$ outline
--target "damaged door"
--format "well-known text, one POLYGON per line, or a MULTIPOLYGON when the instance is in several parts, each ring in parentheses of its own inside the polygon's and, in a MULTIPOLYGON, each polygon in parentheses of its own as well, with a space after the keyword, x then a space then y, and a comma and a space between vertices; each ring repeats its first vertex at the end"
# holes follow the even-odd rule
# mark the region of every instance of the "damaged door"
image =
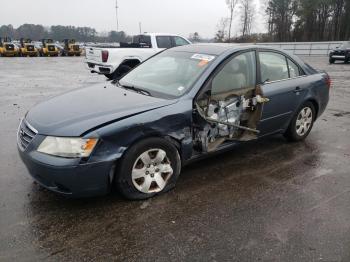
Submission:
POLYGON ((260 88, 256 84, 257 80, 256 59, 256 51, 248 51, 236 55, 221 66, 198 95, 194 102, 195 111, 194 118, 194 138, 196 149, 205 152, 210 152, 214 151, 222 144, 226 141, 246 141, 256 139, 259 133, 257 129, 257 125, 261 117, 263 103, 268 102, 268 100, 262 97, 260 88))

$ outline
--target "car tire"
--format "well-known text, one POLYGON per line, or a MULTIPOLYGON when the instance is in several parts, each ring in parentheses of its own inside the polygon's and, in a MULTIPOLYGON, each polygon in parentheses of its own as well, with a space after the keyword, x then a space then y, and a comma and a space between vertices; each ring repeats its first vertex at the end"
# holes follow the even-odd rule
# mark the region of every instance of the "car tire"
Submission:
POLYGON ((181 160, 177 148, 170 142, 165 139, 159 138, 148 138, 130 147, 126 152, 118 165, 114 180, 117 190, 126 198, 132 200, 142 200, 150 198, 156 195, 164 193, 174 188, 181 170, 181 160))
POLYGON ((316 118, 316 111, 314 105, 310 102, 306 102, 300 107, 295 115, 292 119, 290 124, 284 135, 286 139, 292 142, 302 141, 303 140, 308 136, 311 131, 313 127, 314 122, 316 118))
POLYGON ((334 64, 335 60, 336 59, 330 58, 329 57, 329 62, 330 64, 334 64))
POLYGON ((120 67, 111 74, 107 74, 105 75, 108 79, 113 80, 118 80, 120 79, 125 75, 131 70, 133 69, 129 66, 125 65, 121 65, 120 67))

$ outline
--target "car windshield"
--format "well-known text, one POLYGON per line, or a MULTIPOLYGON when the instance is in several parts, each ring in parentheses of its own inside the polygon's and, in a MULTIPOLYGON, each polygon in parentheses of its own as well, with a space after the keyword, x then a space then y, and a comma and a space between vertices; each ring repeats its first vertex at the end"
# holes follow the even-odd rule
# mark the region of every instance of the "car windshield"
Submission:
POLYGON ((350 42, 346 42, 344 43, 339 47, 342 48, 350 48, 350 42))
POLYGON ((146 91, 153 96, 159 96, 169 98, 174 98, 182 96, 188 90, 189 90, 198 78, 215 58, 213 55, 188 53, 189 52, 180 52, 168 50, 148 60, 132 71, 120 80, 119 83, 121 86, 141 89, 146 91))

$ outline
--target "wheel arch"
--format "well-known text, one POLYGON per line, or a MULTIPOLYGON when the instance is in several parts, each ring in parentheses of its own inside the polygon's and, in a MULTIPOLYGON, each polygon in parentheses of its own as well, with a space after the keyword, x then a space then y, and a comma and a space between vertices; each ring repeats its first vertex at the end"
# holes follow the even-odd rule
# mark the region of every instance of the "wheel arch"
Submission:
POLYGON ((319 105, 317 101, 315 100, 317 99, 312 98, 308 98, 308 100, 307 98, 303 104, 308 103, 306 102, 311 102, 313 104, 315 111, 315 119, 319 118, 318 117, 319 109, 319 105))
POLYGON ((142 63, 142 61, 138 58, 126 58, 128 59, 124 59, 120 64, 117 69, 124 65, 128 66, 132 68, 134 68, 138 65, 142 63))
MULTIPOLYGON (((183 162, 182 151, 181 141, 167 134, 166 135, 157 133, 158 132, 154 132, 154 133, 145 134, 136 138, 137 139, 132 140, 132 141, 121 154, 119 158, 115 159, 113 167, 117 171, 121 162, 126 153, 131 147, 144 140, 154 138, 160 138, 172 144, 177 150, 180 157, 180 161, 181 167, 183 162)), ((116 172, 114 172, 113 178, 109 181, 111 185, 114 181, 116 176, 116 172)))

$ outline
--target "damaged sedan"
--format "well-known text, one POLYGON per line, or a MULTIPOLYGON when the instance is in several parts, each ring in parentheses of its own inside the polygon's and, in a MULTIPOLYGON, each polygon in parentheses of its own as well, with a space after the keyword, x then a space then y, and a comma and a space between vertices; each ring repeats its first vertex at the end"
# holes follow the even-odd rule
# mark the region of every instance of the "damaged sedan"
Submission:
POLYGON ((327 73, 317 71, 296 57, 277 49, 258 46, 204 44, 178 47, 164 51, 141 64, 117 82, 107 82, 80 89, 55 97, 32 108, 20 123, 18 131, 18 151, 30 174, 43 187, 63 195, 78 197, 102 195, 115 188, 128 199, 146 199, 174 188, 183 166, 192 161, 248 141, 275 134, 283 134, 289 141, 301 141, 309 135, 315 121, 324 111, 328 103, 331 81, 327 73))

